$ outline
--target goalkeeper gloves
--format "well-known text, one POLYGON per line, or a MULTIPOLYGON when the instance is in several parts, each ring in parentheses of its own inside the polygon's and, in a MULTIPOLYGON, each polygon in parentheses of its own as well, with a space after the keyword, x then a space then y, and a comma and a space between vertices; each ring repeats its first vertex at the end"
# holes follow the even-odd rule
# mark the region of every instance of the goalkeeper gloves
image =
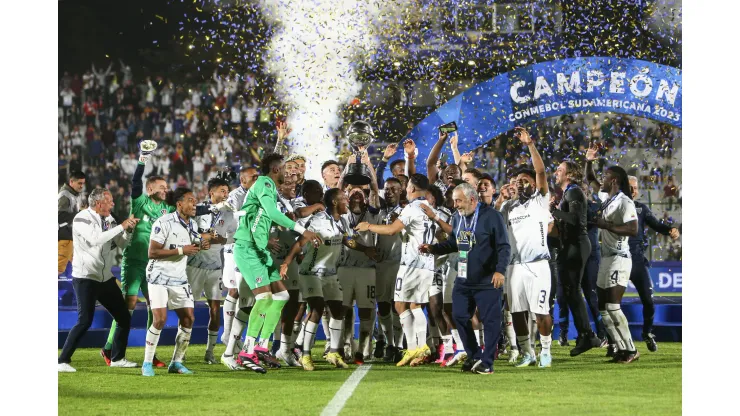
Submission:
POLYGON ((156 141, 150 140, 144 140, 139 143, 140 152, 139 157, 139 162, 145 165, 151 157, 152 153, 156 150, 158 146, 156 141))

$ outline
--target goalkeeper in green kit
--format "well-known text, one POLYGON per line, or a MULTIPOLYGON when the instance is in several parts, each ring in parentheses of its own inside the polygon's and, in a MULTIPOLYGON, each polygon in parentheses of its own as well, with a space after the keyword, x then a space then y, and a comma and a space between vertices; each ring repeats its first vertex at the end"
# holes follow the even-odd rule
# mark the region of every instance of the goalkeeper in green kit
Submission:
MULTIPOLYGON (((152 319, 152 314, 149 304, 149 297, 146 280, 146 268, 148 260, 148 250, 152 224, 161 216, 175 211, 175 207, 167 204, 165 201, 168 190, 167 180, 160 176, 150 176, 146 181, 146 193, 143 192, 145 186, 142 180, 146 163, 157 148, 157 143, 150 140, 140 142, 140 153, 139 162, 134 174, 132 182, 131 201, 131 216, 140 220, 135 228, 131 243, 124 249, 121 267, 121 285, 130 314, 133 314, 138 298, 139 289, 146 299, 148 315, 147 328, 151 327, 152 319)), ((105 360, 107 365, 110 365, 110 353, 117 325, 114 320, 105 346, 101 351, 101 355, 105 360)), ((196 215, 206 214, 210 211, 221 209, 226 210, 231 207, 224 203, 216 205, 200 207, 196 215)), ((167 366, 155 357, 153 363, 157 367, 167 366)))
POLYGON ((250 189, 241 210, 245 213, 240 219, 235 235, 234 260, 243 277, 255 296, 255 303, 249 316, 247 334, 243 349, 239 354, 237 362, 249 369, 259 373, 267 372, 260 366, 260 361, 276 362, 267 348, 267 343, 281 317, 282 309, 289 299, 289 295, 283 283, 278 269, 279 265, 274 264, 267 246, 273 224, 295 231, 309 240, 317 247, 322 243, 320 237, 294 222, 277 208, 277 187, 284 183, 284 167, 283 156, 275 153, 262 158, 260 170, 261 175, 250 189))

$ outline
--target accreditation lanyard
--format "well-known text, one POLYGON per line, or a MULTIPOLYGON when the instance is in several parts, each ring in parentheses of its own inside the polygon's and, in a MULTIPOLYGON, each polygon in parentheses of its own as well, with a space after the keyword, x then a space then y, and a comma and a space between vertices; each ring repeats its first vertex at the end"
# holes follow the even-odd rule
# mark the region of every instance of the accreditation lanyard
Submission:
POLYGON ((467 264, 468 254, 472 249, 475 243, 475 236, 474 234, 481 204, 479 203, 476 208, 470 224, 468 224, 467 219, 464 215, 460 215, 460 220, 456 232, 456 237, 459 255, 458 264, 457 277, 461 279, 467 279, 467 264))
POLYGON ((197 242, 198 240, 198 245, 200 240, 199 236, 194 230, 192 226, 192 221, 188 221, 187 225, 185 222, 178 213, 177 216, 181 226, 188 232, 188 235, 191 243, 193 243, 193 235, 195 238, 197 242))
MULTIPOLYGON (((212 217, 210 225, 209 231, 213 231, 216 225, 222 214, 222 212, 218 210, 216 214, 211 214, 212 217)), ((211 203, 209 200, 209 204, 211 203)))

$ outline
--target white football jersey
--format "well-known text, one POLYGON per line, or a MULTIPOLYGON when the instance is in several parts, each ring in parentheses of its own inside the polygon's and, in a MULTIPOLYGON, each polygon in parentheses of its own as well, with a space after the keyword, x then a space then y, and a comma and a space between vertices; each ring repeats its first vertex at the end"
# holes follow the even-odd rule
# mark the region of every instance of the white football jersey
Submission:
MULTIPOLYGON (((633 201, 621 192, 611 199, 608 194, 600 193, 599 196, 604 202, 601 209, 602 213, 602 218, 606 221, 617 225, 621 225, 633 221, 637 221, 637 212, 633 201)), ((601 229, 601 242, 602 256, 622 255, 631 258, 628 244, 629 236, 620 236, 608 230, 601 229)))
MULTIPOLYGON (((445 207, 440 207, 439 209, 435 209, 435 213, 440 217, 440 219, 449 224, 452 218, 452 213, 445 207)), ((446 254, 447 255, 435 256, 435 266, 437 270, 444 266, 448 259, 450 255, 446 254)), ((433 245, 441 242, 436 238, 436 234, 443 230, 438 226, 435 232, 435 237, 433 245)))
POLYGON ((226 233, 223 235, 227 238, 227 242, 226 246, 233 247, 234 242, 233 237, 238 227, 239 217, 244 212, 240 210, 244 203, 248 190, 246 190, 240 186, 230 192, 226 202, 236 209, 234 212, 222 212, 222 218, 227 226, 226 233))
POLYGON ((302 262, 299 266, 299 274, 303 275, 326 276, 336 275, 342 249, 342 242, 348 225, 342 217, 338 222, 327 213, 322 211, 309 217, 307 222, 305 228, 319 235, 323 241, 323 244, 317 248, 309 243, 307 252, 302 262))
MULTIPOLYGON (((189 266, 208 270, 219 270, 223 267, 221 254, 222 244, 212 244, 208 250, 203 250, 194 256, 189 258, 188 263, 189 266)), ((228 212, 220 212, 216 214, 210 213, 202 216, 194 217, 200 234, 209 233, 212 229, 220 236, 225 236, 228 231, 229 225, 224 218, 228 212)))
MULTIPOLYGON (((401 260, 402 244, 402 240, 400 235, 390 235, 392 236, 382 235, 377 236, 376 250, 378 251, 380 262, 391 262, 396 263, 401 260)), ((379 214, 380 224, 383 225, 387 225, 394 222, 394 217, 398 217, 403 209, 399 206, 394 207, 387 207, 386 209, 382 209, 379 214)))
MULTIPOLYGON (((270 238, 278 238, 280 246, 280 252, 277 254, 272 254, 273 258, 281 261, 285 259, 285 258, 298 237, 300 235, 294 231, 285 229, 285 228, 278 226, 272 226, 271 231, 270 238)), ((278 194, 277 207, 283 214, 294 212, 291 202, 278 194)))
MULTIPOLYGON (((362 232, 358 232, 354 231, 354 227, 361 222, 367 222, 371 224, 380 224, 382 219, 380 213, 374 214, 367 210, 362 214, 356 215, 350 211, 342 216, 343 220, 348 223, 347 235, 358 243, 367 247, 372 247, 376 245, 376 234, 368 231, 362 232)), ((366 256, 363 252, 342 245, 342 255, 340 261, 340 266, 355 267, 375 267, 375 261, 366 256)))
POLYGON ((429 206, 428 202, 423 199, 415 199, 408 204, 401 212, 398 218, 405 226, 402 232, 402 247, 401 264, 410 267, 433 271, 435 268, 435 260, 433 255, 429 254, 421 254, 418 249, 421 244, 433 244, 435 240, 435 235, 437 228, 437 224, 425 214, 421 207, 422 204, 429 206))
MULTIPOLYGON (((199 243, 200 239, 196 222, 192 218, 185 224, 176 211, 162 216, 156 220, 152 226, 150 240, 162 244, 164 249, 173 249, 199 243)), ((146 271, 146 278, 148 283, 170 286, 182 286, 188 283, 186 271, 188 256, 176 255, 166 258, 149 260, 146 271)))
POLYGON ((523 203, 519 199, 506 201, 501 208, 501 212, 507 225, 508 236, 511 247, 511 264, 527 263, 550 259, 549 249, 547 243, 547 236, 548 224, 555 221, 549 211, 549 193, 543 196, 537 190, 531 198, 523 203))

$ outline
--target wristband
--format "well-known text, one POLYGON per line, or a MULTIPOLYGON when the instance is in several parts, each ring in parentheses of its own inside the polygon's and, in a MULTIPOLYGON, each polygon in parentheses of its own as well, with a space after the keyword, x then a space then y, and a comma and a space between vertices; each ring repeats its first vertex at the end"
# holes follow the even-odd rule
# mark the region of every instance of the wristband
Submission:
POLYGON ((182 247, 178 247, 177 250, 179 255, 182 255, 180 256, 184 255, 183 249, 182 247))
POLYGON ((306 230, 305 228, 297 223, 294 224, 293 230, 302 235, 306 230))

